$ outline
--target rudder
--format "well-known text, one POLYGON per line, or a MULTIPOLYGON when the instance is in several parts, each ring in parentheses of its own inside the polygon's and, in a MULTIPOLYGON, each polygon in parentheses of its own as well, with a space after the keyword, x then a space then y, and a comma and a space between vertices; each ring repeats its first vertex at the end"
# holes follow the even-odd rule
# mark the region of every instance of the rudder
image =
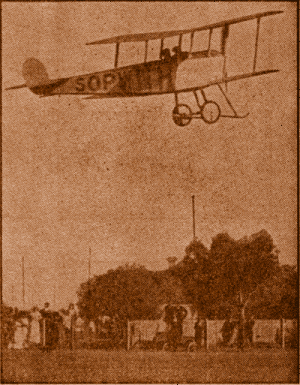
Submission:
POLYGON ((29 88, 32 88, 37 86, 44 85, 48 84, 50 81, 48 74, 44 65, 38 60, 34 58, 29 58, 24 62, 23 67, 22 73, 25 80, 26 84, 29 88))

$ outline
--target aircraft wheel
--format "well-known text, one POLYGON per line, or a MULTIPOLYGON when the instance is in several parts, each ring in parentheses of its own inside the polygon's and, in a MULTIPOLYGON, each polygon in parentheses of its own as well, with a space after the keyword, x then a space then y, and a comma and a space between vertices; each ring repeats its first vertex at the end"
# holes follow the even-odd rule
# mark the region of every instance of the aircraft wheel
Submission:
POLYGON ((173 117, 173 121, 174 121, 176 125, 181 126, 185 126, 189 124, 192 118, 192 112, 189 106, 185 104, 179 104, 175 106, 172 113, 173 117))
POLYGON ((201 111, 201 116, 204 121, 205 122, 209 124, 215 123, 219 118, 221 113, 220 107, 219 106, 216 102, 212 101, 206 101, 203 105, 201 111))
POLYGON ((165 342, 162 348, 163 351, 169 351, 170 347, 168 343, 169 342, 165 342))
POLYGON ((187 348, 188 351, 191 352, 195 352, 197 349, 197 345, 195 341, 191 341, 193 342, 190 342, 187 348))

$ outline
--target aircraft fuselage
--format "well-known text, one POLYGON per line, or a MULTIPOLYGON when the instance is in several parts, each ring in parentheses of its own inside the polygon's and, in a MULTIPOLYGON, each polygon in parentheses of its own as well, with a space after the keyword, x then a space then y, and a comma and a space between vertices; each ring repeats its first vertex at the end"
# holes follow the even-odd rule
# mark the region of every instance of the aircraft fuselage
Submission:
POLYGON ((30 88, 34 93, 44 96, 67 94, 98 95, 96 97, 139 96, 144 94, 159 93, 169 93, 175 91, 175 85, 176 73, 179 62, 172 59, 168 61, 161 60, 144 63, 98 72, 51 81, 51 84, 41 85, 30 88))

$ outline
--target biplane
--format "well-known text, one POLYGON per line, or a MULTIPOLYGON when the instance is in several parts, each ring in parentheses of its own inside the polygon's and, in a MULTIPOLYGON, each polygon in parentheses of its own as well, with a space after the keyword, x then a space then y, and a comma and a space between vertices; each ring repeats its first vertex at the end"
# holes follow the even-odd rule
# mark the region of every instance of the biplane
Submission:
POLYGON ((257 70, 257 62, 261 19, 281 13, 283 11, 269 11, 207 25, 197 28, 174 31, 123 35, 92 42, 86 45, 94 45, 115 44, 114 69, 76 76, 51 80, 44 66, 39 60, 32 58, 25 61, 22 73, 26 83, 22 85, 10 87, 7 89, 16 89, 27 87, 34 93, 42 97, 58 95, 85 95, 87 99, 93 99, 131 97, 165 94, 175 94, 175 106, 172 113, 173 121, 179 126, 187 126, 193 118, 198 118, 209 124, 215 123, 220 117, 243 118, 249 114, 239 116, 223 87, 227 90, 227 84, 234 81, 277 72, 277 69, 257 70), (227 42, 232 25, 254 19, 256 23, 252 70, 235 76, 228 76, 226 65, 227 42), (177 79, 178 70, 182 64, 191 60, 196 61, 200 72, 202 63, 205 58, 221 59, 222 65, 219 77, 212 77, 203 84, 194 84, 190 82, 178 84, 177 79), (119 66, 119 53, 120 45, 129 42, 144 42, 144 60, 140 63, 124 66, 119 66), (206 90, 212 86, 216 86, 223 95, 233 114, 223 114, 217 102, 207 97, 206 90), (198 110, 194 113, 189 105, 180 103, 177 96, 182 93, 190 93, 194 95, 198 110), (148 47, 151 40, 160 41, 160 48, 158 60, 148 60, 148 47), (207 44, 204 48, 198 51, 194 49, 194 38, 197 33, 202 31, 207 34, 207 44), (169 48, 164 47, 164 41, 171 37, 178 38, 178 43, 170 52, 169 48), (212 36, 217 29, 219 33, 219 43, 217 47, 212 45, 212 36), (182 50, 182 41, 187 35, 189 39, 189 49, 182 50), (200 102, 197 91, 201 93, 202 97, 200 102))

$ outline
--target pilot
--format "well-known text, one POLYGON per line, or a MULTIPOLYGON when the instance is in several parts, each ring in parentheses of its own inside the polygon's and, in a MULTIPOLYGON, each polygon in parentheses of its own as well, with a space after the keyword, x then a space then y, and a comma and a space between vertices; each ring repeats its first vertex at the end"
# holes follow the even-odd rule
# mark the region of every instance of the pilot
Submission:
POLYGON ((174 53, 173 57, 178 56, 180 56, 181 52, 181 50, 180 46, 175 46, 174 48, 173 46, 172 52, 174 53))
POLYGON ((166 48, 161 51, 161 56, 162 60, 166 61, 170 61, 171 59, 170 49, 166 48))
POLYGON ((175 46, 174 48, 173 46, 172 52, 174 52, 174 55, 172 57, 173 60, 177 60, 177 62, 180 62, 184 60, 188 57, 188 52, 182 52, 181 47, 179 46, 175 46))

